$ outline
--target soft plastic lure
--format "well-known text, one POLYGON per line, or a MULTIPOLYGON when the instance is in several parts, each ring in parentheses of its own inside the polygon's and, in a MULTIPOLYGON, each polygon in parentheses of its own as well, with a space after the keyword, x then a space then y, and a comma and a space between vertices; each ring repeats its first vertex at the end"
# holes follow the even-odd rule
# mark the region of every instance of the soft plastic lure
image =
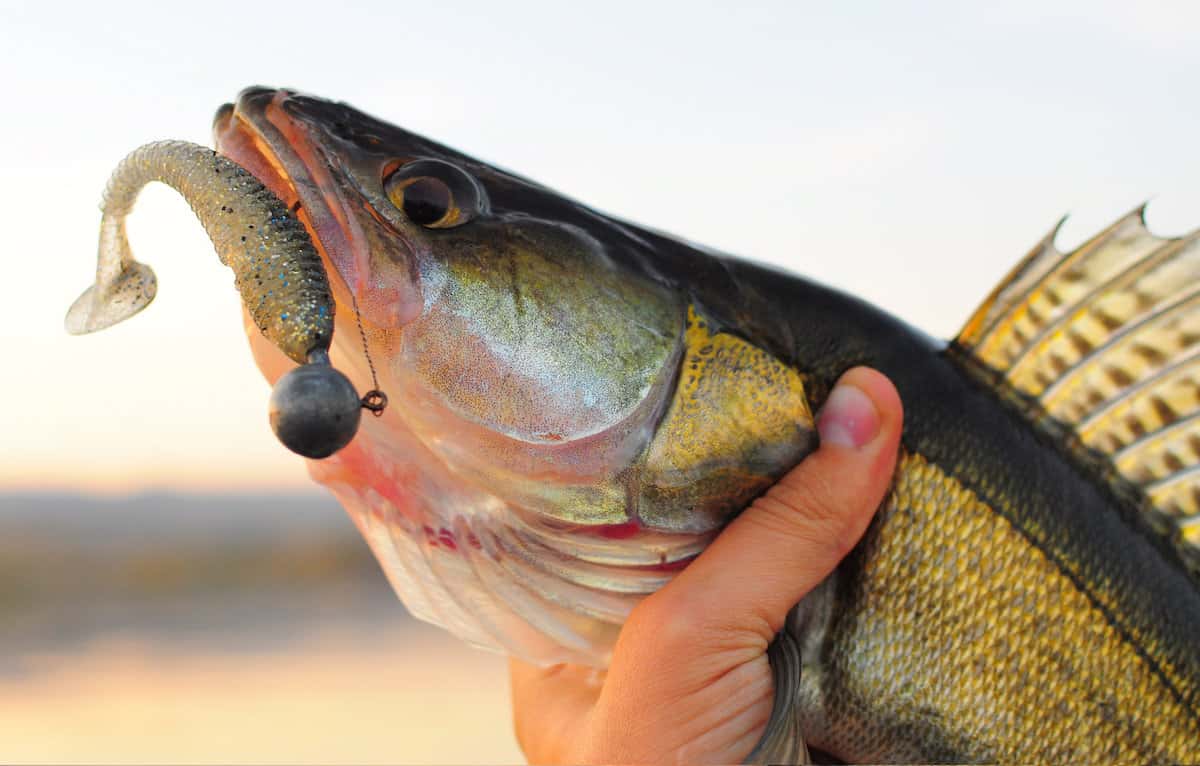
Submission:
POLYGON ((70 307, 65 326, 73 335, 93 332, 121 322, 145 308, 156 295, 156 278, 150 267, 133 259, 124 223, 142 187, 155 180, 176 189, 190 205, 212 241, 222 263, 230 267, 247 310, 263 335, 301 367, 280 379, 272 392, 269 421, 286 447, 307 457, 324 458, 347 444, 357 431, 362 404, 350 380, 329 365, 328 353, 334 328, 334 303, 321 259, 304 227, 280 199, 244 168, 206 147, 182 141, 160 141, 135 149, 116 167, 104 192, 96 280, 70 307))

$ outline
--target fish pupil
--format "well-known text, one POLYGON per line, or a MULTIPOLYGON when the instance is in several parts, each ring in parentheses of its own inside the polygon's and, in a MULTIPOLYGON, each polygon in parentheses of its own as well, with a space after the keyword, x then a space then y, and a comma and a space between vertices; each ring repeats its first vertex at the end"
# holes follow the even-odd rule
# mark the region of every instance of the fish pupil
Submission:
POLYGON ((403 211, 408 218, 415 223, 426 226, 436 223, 444 217, 451 207, 451 197, 449 188, 442 182, 429 176, 417 179, 404 188, 403 211))

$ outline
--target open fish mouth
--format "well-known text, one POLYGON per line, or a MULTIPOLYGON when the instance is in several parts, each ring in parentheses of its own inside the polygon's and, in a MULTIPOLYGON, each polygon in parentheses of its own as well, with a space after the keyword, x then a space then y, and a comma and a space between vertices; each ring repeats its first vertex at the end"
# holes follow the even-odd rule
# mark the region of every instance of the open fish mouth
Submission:
POLYGON ((310 119, 305 109, 337 107, 290 91, 253 87, 242 90, 235 103, 221 106, 214 117, 213 134, 217 151, 248 170, 288 206, 309 232, 327 268, 336 302, 367 324, 395 330, 419 316, 422 302, 416 268, 415 245, 399 227, 389 225, 367 201, 380 201, 380 192, 367 188, 372 180, 380 184, 392 158, 386 153, 354 152, 359 161, 352 171, 336 158, 331 146, 343 140, 325 128, 324 120, 310 119), (385 250, 389 264, 402 264, 403 278, 397 280, 394 268, 385 274, 371 264, 381 259, 380 250, 385 250))

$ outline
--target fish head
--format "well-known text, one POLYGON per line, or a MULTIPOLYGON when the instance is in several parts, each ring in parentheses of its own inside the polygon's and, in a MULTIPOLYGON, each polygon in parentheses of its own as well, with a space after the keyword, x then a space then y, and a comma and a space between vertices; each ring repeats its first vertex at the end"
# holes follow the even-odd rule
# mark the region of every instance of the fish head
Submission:
MULTIPOLYGON (((638 599, 656 589, 703 548, 729 513, 700 513, 684 498, 671 513, 642 513, 638 476, 673 397, 694 316, 681 289, 656 275, 647 233, 590 210, 535 183, 346 106, 287 90, 250 88, 217 112, 214 129, 218 151, 249 170, 292 208, 311 234, 330 277, 336 308, 331 359, 362 391, 379 387, 391 402, 381 417, 366 417, 351 444, 328 459, 308 462, 313 477, 331 489, 353 516, 409 610, 479 645, 490 646, 540 663, 571 661, 603 666, 620 624, 638 599)), ((252 351, 263 374, 272 382, 295 365, 247 325, 252 351)))

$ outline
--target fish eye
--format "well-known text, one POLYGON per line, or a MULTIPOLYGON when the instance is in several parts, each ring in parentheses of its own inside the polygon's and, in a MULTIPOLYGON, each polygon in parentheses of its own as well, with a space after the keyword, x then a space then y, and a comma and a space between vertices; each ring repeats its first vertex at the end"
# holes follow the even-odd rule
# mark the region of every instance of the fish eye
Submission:
POLYGON ((432 227, 449 222, 455 217, 453 196, 444 182, 432 177, 416 177, 393 185, 389 190, 389 196, 397 207, 401 209, 410 220, 423 226, 432 227))
POLYGON ((392 204, 411 221, 427 228, 451 228, 465 224, 483 212, 484 198, 482 190, 472 176, 453 164, 434 159, 420 159, 405 163, 384 178, 384 190, 392 204))

